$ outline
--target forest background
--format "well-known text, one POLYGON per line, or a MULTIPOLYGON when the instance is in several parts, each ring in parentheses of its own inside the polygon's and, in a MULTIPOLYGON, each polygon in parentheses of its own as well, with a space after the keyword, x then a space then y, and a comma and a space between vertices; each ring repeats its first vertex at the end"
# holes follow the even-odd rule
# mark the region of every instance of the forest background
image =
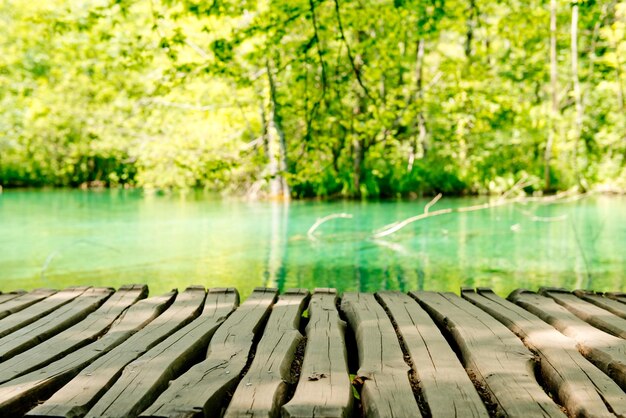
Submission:
POLYGON ((133 187, 161 190, 200 188, 256 197, 391 197, 441 193, 448 194, 500 193, 521 181, 527 192, 578 189, 626 190, 626 115, 625 111, 626 1, 458 0, 0 0, 0 186, 133 187))

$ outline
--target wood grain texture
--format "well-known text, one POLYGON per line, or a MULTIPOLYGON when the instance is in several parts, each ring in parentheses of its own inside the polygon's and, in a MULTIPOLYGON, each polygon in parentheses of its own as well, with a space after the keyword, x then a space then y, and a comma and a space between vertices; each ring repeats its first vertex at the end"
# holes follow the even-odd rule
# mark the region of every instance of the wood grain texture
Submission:
POLYGON ((19 290, 15 291, 6 293, 1 293, 0 296, 0 304, 4 304, 4 303, 14 299, 27 293, 23 290, 19 290))
POLYGON ((494 318, 470 303, 451 293, 411 292, 412 296, 416 298, 436 322, 449 333, 456 343, 465 366, 477 379, 489 395, 498 415, 510 417, 564 417, 558 405, 553 402, 536 381, 534 375, 535 364, 531 353, 513 333, 494 318))
POLYGON ((620 302, 626 304, 626 293, 620 292, 608 292, 604 293, 604 295, 609 298, 620 302))
MULTIPOLYGON (((276 303, 276 289, 257 289, 239 310, 236 289, 192 287, 180 294, 172 293, 144 300, 148 287, 134 284, 116 292, 108 288, 67 288, 23 307, 25 292, 6 301, 9 314, 0 320, 0 348, 30 340, 34 345, 0 362, 0 416, 57 417, 251 417, 317 418, 379 417, 427 417, 478 416, 516 416, 626 417, 626 340, 608 333, 584 321, 552 298, 519 289, 504 300, 488 289, 462 290, 463 299, 451 294, 424 292, 403 293, 383 291, 376 294, 348 293, 339 308, 335 289, 316 289, 308 305, 307 341, 298 332, 309 292, 299 289, 285 292, 276 303), (349 365, 359 369, 351 382, 349 365), (63 320, 83 316, 69 325, 63 320)), ((567 292, 543 289, 609 324, 622 319, 626 298, 620 293, 567 292)))
POLYGON ((584 300, 610 312, 618 316, 623 319, 626 319, 626 304, 620 302, 616 300, 606 297, 601 294, 592 291, 582 290, 575 290, 573 293, 578 297, 584 300))
POLYGON ((30 292, 24 294, 20 294, 15 297, 9 296, 0 306, 0 319, 4 318, 30 306, 48 297, 57 292, 54 290, 41 288, 43 289, 36 289, 30 292))
POLYGON ((42 368, 26 374, 0 385, 0 416, 17 415, 31 408, 37 400, 44 399, 52 392, 59 388, 90 363, 120 344, 155 318, 169 305, 175 296, 174 291, 162 296, 143 300, 136 303, 127 310, 118 318, 105 335, 90 344, 70 353, 64 357, 42 368))
POLYGON ((501 298, 488 289, 479 289, 477 293, 470 291, 463 291, 462 296, 504 324, 524 342, 527 347, 536 352, 540 359, 541 374, 546 384, 566 408, 571 417, 610 417, 626 415, 626 396, 616 383, 582 356, 577 350, 574 341, 562 334, 554 328, 529 312, 511 302, 501 298))
POLYGON ((262 326, 277 295, 277 289, 256 288, 247 300, 234 312, 227 319, 214 335, 209 345, 206 359, 190 368, 187 372, 172 382, 166 391, 162 393, 152 405, 139 416, 145 417, 175 417, 217 416, 221 413, 222 403, 227 392, 234 389, 247 362, 255 338, 262 330, 262 326))
POLYGON ((397 331, 403 340, 406 349, 411 358, 413 367, 418 379, 423 398, 432 417, 456 417, 461 410, 464 417, 489 417, 488 413, 482 401, 468 375, 452 349, 434 322, 426 312, 414 299, 407 295, 399 292, 378 292, 377 296, 395 322, 397 331))
POLYGON ((576 341, 576 345, 579 352, 603 371, 614 379, 622 389, 626 391, 626 341, 597 329, 579 318, 552 299, 523 289, 517 289, 507 298, 540 318, 554 327, 562 333, 576 341))
POLYGON ((370 417, 422 417, 409 380, 410 367, 406 364, 398 338, 392 324, 383 308, 376 300, 373 294, 359 293, 345 293, 341 303, 341 308, 354 332, 358 348, 359 366, 356 379, 363 382, 361 393, 361 399, 365 416, 370 417))
POLYGON ((67 417, 83 417, 87 412, 120 375, 125 366, 140 356, 167 337, 191 321, 200 313, 205 297, 205 289, 201 286, 188 287, 183 293, 177 296, 173 304, 163 313, 110 352, 95 361, 85 368, 68 383, 45 402, 29 412, 28 416, 67 417))
POLYGON ((309 320, 306 329, 307 342, 299 380, 294 396, 282 409, 284 418, 304 418, 311 417, 334 418, 347 418, 352 413, 353 403, 353 397, 347 362, 347 353, 345 341, 345 322, 340 319, 336 306, 337 296, 335 289, 315 289, 308 308, 309 320))
MULTIPOLYGON (((138 300, 144 298, 147 294, 147 285, 130 285, 123 287, 112 295, 94 312, 89 315, 83 320, 23 353, 19 354, 0 364, 0 383, 3 383, 34 370, 42 367, 88 344, 103 334, 124 311, 138 300)), ((100 292, 106 297, 113 290, 101 288, 100 292)))
POLYGON ((34 322, 73 300, 85 292, 89 287, 75 287, 65 289, 49 296, 41 301, 19 311, 0 320, 0 338, 9 334, 34 322))
POLYGON ((261 339, 256 349, 253 361, 237 387, 223 417, 228 418, 248 417, 269 418, 280 417, 280 408, 284 404, 294 358, 296 349, 303 338, 298 329, 301 316, 309 297, 309 292, 305 289, 288 289, 273 306, 261 339))
MULTIPOLYGON (((4 361, 37 345, 58 333, 63 331, 82 320, 95 310, 112 294, 113 290, 109 288, 91 288, 83 291, 80 295, 70 302, 60 307, 49 314, 11 333, 0 339, 0 360, 4 361)), ((10 316, 4 319, 10 319, 10 316)), ((41 302, 45 304, 45 300, 41 302)), ((39 305, 39 303, 32 306, 39 305)))
POLYGON ((86 415, 92 417, 135 417, 151 404, 167 388, 169 381, 175 379, 188 367, 204 357, 206 347, 217 329, 233 311, 239 302, 239 296, 235 288, 218 288, 209 290, 201 315, 193 321, 170 336, 124 368, 121 376, 93 407, 86 415))
POLYGON ((624 339, 626 336, 626 319, 621 318, 606 310, 599 307, 580 298, 566 290, 553 288, 540 288, 539 294, 554 299, 557 303, 567 309, 582 320, 599 329, 624 339))

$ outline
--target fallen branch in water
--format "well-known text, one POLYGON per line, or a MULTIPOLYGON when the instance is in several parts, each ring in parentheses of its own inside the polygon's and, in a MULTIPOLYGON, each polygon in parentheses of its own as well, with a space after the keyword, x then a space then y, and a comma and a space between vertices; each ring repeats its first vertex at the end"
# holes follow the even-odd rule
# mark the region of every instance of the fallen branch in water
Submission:
MULTIPOLYGON (((464 207, 443 209, 431 212, 427 210, 441 198, 441 194, 438 195, 425 206, 424 213, 385 226, 373 232, 373 238, 381 238, 392 234, 400 230, 410 224, 420 220, 450 213, 461 213, 482 210, 515 203, 537 202, 536 203, 556 202, 560 199, 571 198, 563 201, 579 200, 585 194, 579 194, 574 191, 567 191, 554 196, 538 197, 521 196, 507 199, 506 197, 509 192, 505 193, 498 198, 494 200, 481 204, 464 207)), ((537 217, 536 221, 552 221, 553 219, 547 220, 537 217)), ((522 184, 517 184, 513 186, 519 188, 522 184)))
POLYGON ((318 218, 316 222, 310 227, 307 233, 308 239, 315 240, 314 232, 324 223, 330 220, 338 218, 345 218, 350 219, 353 217, 352 214, 342 213, 334 213, 336 214, 331 214, 321 218, 318 218))
POLYGON ((378 230, 374 231, 373 238, 380 238, 391 234, 403 228, 409 224, 422 219, 429 217, 437 216, 448 213, 452 213, 453 209, 444 209, 432 212, 429 212, 429 210, 442 196, 441 192, 424 207, 424 211, 422 214, 411 217, 404 220, 387 225, 378 230))
POLYGON ((440 193, 437 195, 427 204, 426 205, 424 209, 424 214, 428 214, 430 207, 434 206, 434 204, 436 204, 438 200, 440 200, 443 195, 441 194, 443 193, 440 193))

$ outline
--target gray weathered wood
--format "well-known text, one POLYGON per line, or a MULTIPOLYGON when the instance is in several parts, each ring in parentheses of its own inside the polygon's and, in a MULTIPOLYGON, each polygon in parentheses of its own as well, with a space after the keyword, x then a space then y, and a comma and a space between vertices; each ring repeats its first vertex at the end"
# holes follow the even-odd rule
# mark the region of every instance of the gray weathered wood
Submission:
POLYGON ((597 329, 579 318, 550 298, 523 289, 519 289, 511 293, 508 298, 551 325, 567 336, 575 340, 579 352, 616 381, 622 389, 626 391, 626 341, 597 329))
POLYGON ((120 377, 86 415, 92 417, 131 417, 136 416, 153 402, 167 387, 169 381, 178 377, 183 370, 195 361, 204 356, 207 345, 218 328, 237 306, 239 299, 236 289, 230 288, 209 289, 202 313, 199 317, 152 348, 142 356, 125 367, 120 377))
POLYGON ((392 324, 383 308, 376 300, 373 294, 359 293, 346 293, 342 299, 341 306, 350 326, 354 331, 358 348, 359 366, 356 379, 363 382, 363 386, 361 390, 361 399, 365 416, 374 418, 383 417, 420 417, 421 414, 409 380, 410 367, 406 364, 398 338, 392 324))
MULTIPOLYGON (((97 309, 111 294, 113 290, 108 288, 91 288, 84 290, 82 294, 45 316, 7 335, 0 339, 0 360, 4 361, 37 345, 82 320, 88 315, 97 309)), ((4 377, 0 375, 0 380, 4 377)), ((10 316, 4 319, 12 318, 10 316)))
POLYGON ((603 417, 626 416, 626 395, 616 383, 586 359, 577 351, 574 341, 562 334, 554 328, 529 312, 511 302, 501 298, 488 289, 479 289, 477 294, 471 291, 463 291, 462 296, 501 322, 525 342, 527 347, 536 352, 540 359, 541 373, 545 383, 566 408, 571 417, 603 417))
POLYGON ((47 289, 41 288, 43 289, 36 289, 25 294, 21 294, 16 297, 9 297, 8 300, 0 305, 0 319, 4 318, 30 306, 42 300, 55 293, 55 290, 47 289))
POLYGON ((190 321, 200 313, 205 297, 205 289, 201 286, 190 287, 176 297, 174 304, 158 317, 111 351, 98 359, 85 368, 68 383, 45 402, 29 412, 28 416, 67 417, 83 417, 87 412, 120 375, 124 367, 190 321))
POLYGON ((575 290, 573 293, 580 298, 599 307, 608 311, 621 318, 626 319, 626 304, 620 302, 616 300, 614 300, 592 291, 582 290, 575 290))
POLYGON ((604 293, 604 295, 609 298, 620 302, 626 304, 626 293, 620 292, 608 292, 604 293))
POLYGON ((583 300, 566 290, 554 288, 540 288, 539 294, 554 299, 558 304, 564 307, 584 321, 597 328, 621 338, 626 338, 626 320, 618 317, 610 312, 583 300))
POLYGON ((284 402, 288 387, 287 383, 291 378, 291 368, 297 347, 303 338, 298 329, 302 312, 309 296, 308 290, 302 289, 288 289, 274 305, 260 341, 256 349, 252 363, 237 387, 225 414, 225 418, 251 417, 263 417, 272 418, 280 416, 280 409, 284 402))
POLYGON ((340 319, 336 306, 337 297, 335 289, 315 289, 308 308, 309 320, 306 329, 307 342, 299 380, 294 396, 282 409, 284 418, 305 418, 310 417, 333 418, 346 418, 351 415, 353 404, 353 397, 347 362, 347 353, 345 341, 345 322, 340 319))
POLYGON ((5 416, 21 414, 32 407, 37 400, 46 398, 47 394, 59 388, 95 359, 105 354, 156 318, 171 302, 175 296, 175 292, 171 292, 163 296, 142 300, 133 305, 119 317, 104 336, 88 345, 70 353, 64 357, 42 368, 26 374, 0 385, 0 416, 5 416))
POLYGON ((53 311, 78 297, 86 291, 89 287, 75 287, 73 288, 68 288, 53 294, 44 299, 39 302, 19 311, 0 320, 0 338, 5 336, 16 330, 24 327, 32 323, 45 316, 53 311))
POLYGON ((276 297, 276 289, 257 288, 245 302, 234 312, 229 317, 217 331, 209 344, 207 356, 205 360, 193 366, 185 373, 173 382, 141 416, 150 416, 165 417, 176 416, 181 418, 185 417, 206 416, 210 417, 218 415, 227 392, 234 389, 247 362, 254 339, 258 335, 276 297))
POLYGON ((433 418, 442 417, 457 417, 461 410, 464 417, 489 417, 487 411, 479 395, 465 370, 447 341, 431 318, 415 300, 405 294, 397 292, 380 292, 376 294, 396 324, 396 328, 412 361, 412 366, 418 378, 423 398, 433 418))
POLYGON ((4 304, 4 303, 14 299, 27 293, 23 290, 18 290, 12 292, 0 294, 0 304, 4 304))
POLYGON ((464 365, 476 378, 485 389, 497 409, 497 413, 509 417, 563 417, 561 410, 548 396, 534 378, 534 363, 532 354, 513 333, 494 318, 470 303, 451 293, 413 292, 410 294, 416 298, 440 326, 448 331, 458 346, 464 365))
MULTIPOLYGON (((124 286, 110 297, 94 312, 78 323, 30 349, 0 364, 0 383, 3 383, 34 370, 42 367, 89 343, 104 333, 127 308, 138 300, 144 298, 147 293, 147 286, 143 285, 124 286)), ((106 294, 109 290, 101 290, 106 294)), ((47 316, 53 315, 58 310, 47 316)), ((84 293, 89 293, 91 289, 84 293)))

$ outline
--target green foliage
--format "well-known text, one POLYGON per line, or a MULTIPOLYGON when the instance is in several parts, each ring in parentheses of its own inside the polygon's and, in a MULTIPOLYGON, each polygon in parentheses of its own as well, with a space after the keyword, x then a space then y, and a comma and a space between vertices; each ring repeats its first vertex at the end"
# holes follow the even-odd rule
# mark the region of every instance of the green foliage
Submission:
MULTIPOLYGON (((389 197, 441 192, 446 194, 498 193, 522 177, 531 179, 530 191, 543 188, 544 153, 550 125, 549 11, 544 2, 465 0, 395 0, 391 2, 364 2, 352 0, 290 0, 236 1, 156 0, 141 3, 122 0, 91 0, 79 2, 3 0, 0 4, 0 45, 0 184, 7 186, 126 185, 160 189, 201 187, 240 193, 267 188, 274 178, 285 177, 294 197, 331 196, 389 197)), ((580 3, 578 72, 583 94, 584 116, 580 132, 576 130, 569 35, 570 3, 559 1, 557 38, 559 98, 550 183, 555 188, 599 184, 622 187, 626 180, 626 120, 624 110, 626 83, 626 1, 580 3)))

